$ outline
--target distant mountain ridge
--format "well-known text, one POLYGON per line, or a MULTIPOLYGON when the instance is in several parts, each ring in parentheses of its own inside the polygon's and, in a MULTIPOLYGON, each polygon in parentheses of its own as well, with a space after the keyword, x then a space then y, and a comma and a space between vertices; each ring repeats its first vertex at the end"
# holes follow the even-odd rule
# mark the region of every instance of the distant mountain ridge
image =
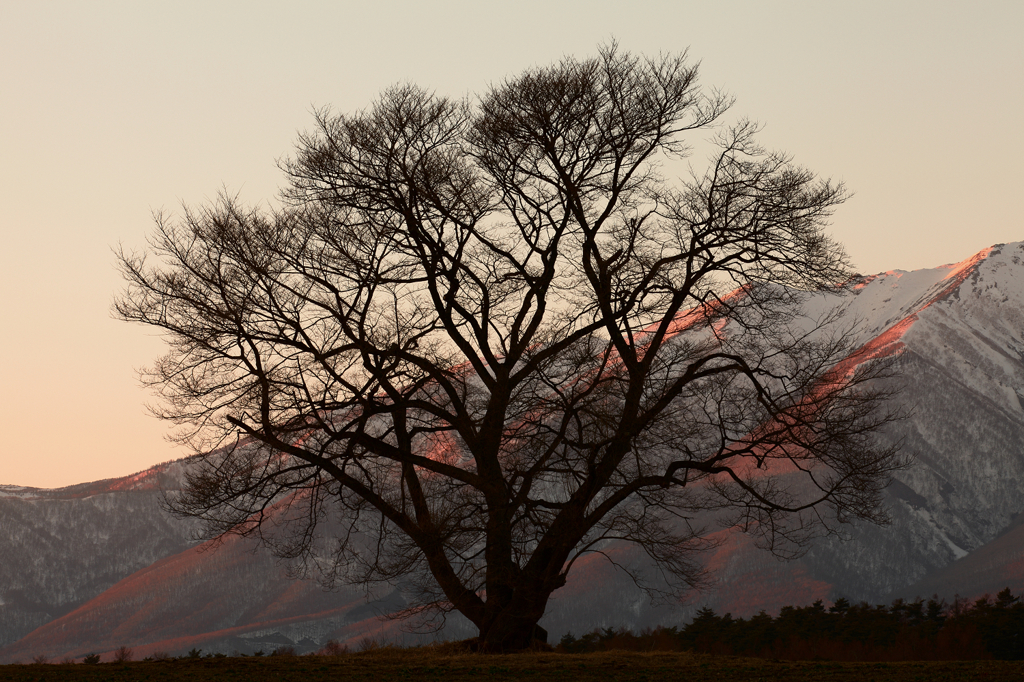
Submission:
MULTIPOLYGON (((881 604, 897 596, 973 596, 1007 587, 1024 592, 1024 499, 1020 489, 1024 468, 1024 242, 991 247, 960 263, 914 272, 892 271, 855 280, 845 301, 850 317, 861 321, 855 342, 871 355, 901 353, 905 388, 898 400, 914 410, 909 419, 894 426, 887 437, 900 438, 918 458, 886 491, 893 521, 889 527, 852 526, 848 539, 823 538, 798 561, 782 563, 754 548, 747 537, 730 530, 718 531, 723 544, 705 558, 717 582, 684 605, 654 605, 626 578, 598 556, 579 561, 566 587, 556 592, 542 624, 556 637, 569 629, 579 635, 595 627, 640 627, 683 623, 702 605, 737 615, 841 597, 881 604)), ((58 656, 110 651, 125 643, 141 652, 189 650, 248 651, 286 645, 309 651, 331 638, 355 642, 366 634, 391 639, 410 638, 397 623, 376 618, 405 605, 398 591, 367 596, 355 588, 325 594, 313 582, 289 580, 283 565, 235 537, 212 552, 191 542, 192 525, 167 515, 159 505, 164 492, 179 488, 186 461, 166 464, 130 477, 49 490, 0 486, 0 631, 0 660, 25 660, 36 653, 58 656)), ((809 298, 805 314, 813 318, 841 303, 836 294, 809 298)), ((454 617, 443 634, 453 638, 471 634, 467 622, 454 617)), ((612 548, 620 562, 640 561, 629 547, 612 548)))
POLYGON ((0 485, 0 595, 0 642, 8 644, 88 601, 132 573, 194 544, 192 524, 171 517, 161 508, 164 492, 179 489, 185 461, 159 465, 136 475, 52 489, 0 485))

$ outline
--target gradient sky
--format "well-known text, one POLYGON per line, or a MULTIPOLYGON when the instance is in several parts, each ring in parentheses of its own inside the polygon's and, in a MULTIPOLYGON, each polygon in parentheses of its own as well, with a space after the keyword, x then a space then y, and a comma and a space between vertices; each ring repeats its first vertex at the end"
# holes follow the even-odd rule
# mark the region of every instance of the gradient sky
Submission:
POLYGON ((1024 240, 1020 203, 1024 173, 1024 2, 863 0, 852 2, 523 1, 512 2, 254 2, 93 2, 3 2, 0 6, 0 404, 0 483, 50 487, 128 474, 185 454, 162 439, 167 427, 144 411, 151 397, 137 382, 135 370, 161 354, 161 340, 146 329, 111 319, 110 304, 121 284, 110 248, 144 246, 153 211, 208 202, 223 188, 251 202, 272 200, 282 181, 274 161, 290 152, 297 132, 311 124, 311 109, 328 104, 341 112, 363 108, 387 85, 408 80, 456 97, 479 91, 504 76, 572 54, 583 57, 614 36, 630 52, 691 51, 706 84, 726 89, 738 99, 732 113, 765 123, 761 140, 824 176, 844 180, 856 194, 836 215, 832 230, 862 272, 923 268, 958 261, 993 243, 1024 240))

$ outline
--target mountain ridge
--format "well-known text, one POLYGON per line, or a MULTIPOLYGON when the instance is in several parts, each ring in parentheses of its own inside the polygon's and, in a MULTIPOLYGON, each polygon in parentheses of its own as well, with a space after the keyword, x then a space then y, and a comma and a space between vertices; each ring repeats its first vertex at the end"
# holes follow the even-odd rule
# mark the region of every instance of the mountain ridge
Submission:
MULTIPOLYGON (((893 426, 887 437, 902 439, 918 455, 914 466, 898 474, 885 494, 893 517, 891 527, 853 526, 847 538, 823 537, 800 559, 784 564, 753 548, 749 538, 729 530, 718 531, 723 545, 705 558, 716 577, 712 585, 683 605, 652 604, 636 586, 597 557, 580 562, 565 588, 556 593, 542 623, 550 632, 584 632, 595 627, 679 625, 702 605, 744 616, 790 604, 842 597, 874 603, 930 589, 965 582, 964 590, 1024 589, 1024 504, 1014 483, 1024 476, 1024 243, 996 244, 960 262, 925 270, 884 272, 848 282, 847 315, 861 321, 855 341, 864 358, 900 353, 906 386, 900 399, 916 408, 910 419, 893 426)), ((377 620, 358 591, 321 594, 315 584, 289 581, 284 566, 239 544, 230 546, 230 557, 202 550, 178 539, 180 533, 152 514, 153 499, 180 484, 184 459, 125 477, 51 490, 0 486, 0 532, 17 505, 94 505, 130 493, 146 502, 143 516, 155 529, 147 556, 104 573, 105 579, 77 586, 72 610, 59 614, 53 604, 36 599, 37 611, 6 607, 35 583, 16 571, 0 572, 0 657, 9 661, 42 651, 53 657, 73 652, 109 651, 124 643, 155 651, 193 642, 224 652, 281 640, 309 649, 331 638, 355 642, 368 631, 412 641, 397 623, 377 620), (249 616, 226 596, 246 592, 252 592, 249 616), (114 623, 130 623, 149 640, 125 641, 132 632, 114 623), (4 629, 17 613, 35 615, 17 627, 4 629), (157 554, 157 544, 168 551, 142 567, 132 568, 157 554), (189 588, 188 576, 193 574, 206 588, 189 588), (22 580, 12 592, 7 572, 22 580), (177 594, 180 604, 160 592, 177 594)), ((838 294, 810 297, 804 311, 809 320, 841 304, 838 294)), ((402 607, 400 595, 375 595, 380 613, 402 607)), ((455 617, 444 635, 467 636, 471 630, 455 617)), ((107 539, 85 543, 95 551, 118 544, 107 539)), ((626 548, 617 548, 622 561, 640 560, 626 548)))

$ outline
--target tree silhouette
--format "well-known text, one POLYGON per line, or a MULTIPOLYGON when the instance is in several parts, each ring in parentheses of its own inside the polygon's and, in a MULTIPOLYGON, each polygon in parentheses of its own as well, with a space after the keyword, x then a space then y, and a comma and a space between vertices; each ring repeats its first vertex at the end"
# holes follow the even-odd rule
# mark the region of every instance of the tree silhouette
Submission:
POLYGON ((682 54, 643 59, 609 45, 585 61, 572 58, 501 81, 476 99, 452 100, 407 84, 389 89, 367 110, 348 115, 318 111, 314 130, 300 136, 295 155, 281 164, 289 180, 280 210, 246 208, 230 197, 172 219, 160 215, 148 253, 119 253, 128 286, 115 305, 118 316, 163 330, 170 349, 144 376, 164 400, 157 413, 180 427, 176 436, 203 454, 174 508, 205 520, 209 534, 259 534, 282 556, 304 559, 327 579, 399 582, 424 613, 460 612, 479 628, 481 647, 499 651, 529 646, 546 605, 580 556, 623 540, 644 549, 673 590, 684 591, 702 578, 696 553, 711 544, 694 515, 709 509, 781 554, 853 517, 881 522, 878 495, 901 460, 894 448, 877 445, 875 432, 893 417, 883 409, 890 363, 852 356, 848 330, 838 315, 802 317, 800 303, 851 278, 845 253, 822 232, 844 189, 757 145, 754 123, 721 124, 730 98, 697 86, 697 70, 682 54), (676 183, 661 178, 662 163, 688 154, 687 135, 710 130, 716 150, 706 170, 676 183))

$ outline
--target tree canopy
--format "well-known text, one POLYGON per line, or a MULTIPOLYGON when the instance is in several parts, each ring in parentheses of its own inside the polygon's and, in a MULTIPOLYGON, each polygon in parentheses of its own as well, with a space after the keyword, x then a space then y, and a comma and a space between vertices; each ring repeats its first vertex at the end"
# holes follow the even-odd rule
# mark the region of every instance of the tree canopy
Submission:
POLYGON ((758 145, 753 122, 723 123, 732 100, 700 86, 686 54, 645 58, 609 46, 590 59, 571 58, 500 81, 476 98, 450 99, 409 84, 389 88, 366 110, 344 115, 322 109, 282 167, 288 180, 279 209, 248 207, 231 198, 159 218, 148 250, 119 253, 127 287, 115 305, 118 316, 163 330, 170 350, 143 375, 163 399, 158 412, 202 455, 174 509, 205 520, 208 533, 259 534, 281 554, 317 567, 326 579, 400 583, 421 608, 438 614, 457 609, 479 628, 482 647, 509 650, 529 645, 551 594, 564 584, 576 558, 622 540, 642 548, 673 590, 683 592, 702 578, 698 552, 710 544, 700 513, 755 534, 764 545, 782 554, 852 518, 884 521, 878 495, 902 459, 875 435, 893 417, 884 407, 891 364, 855 355, 839 314, 807 319, 799 305, 818 291, 836 292, 851 275, 846 254, 823 230, 846 190, 758 145), (710 136, 715 149, 706 167, 679 181, 662 176, 667 161, 687 156, 693 135, 710 136))

